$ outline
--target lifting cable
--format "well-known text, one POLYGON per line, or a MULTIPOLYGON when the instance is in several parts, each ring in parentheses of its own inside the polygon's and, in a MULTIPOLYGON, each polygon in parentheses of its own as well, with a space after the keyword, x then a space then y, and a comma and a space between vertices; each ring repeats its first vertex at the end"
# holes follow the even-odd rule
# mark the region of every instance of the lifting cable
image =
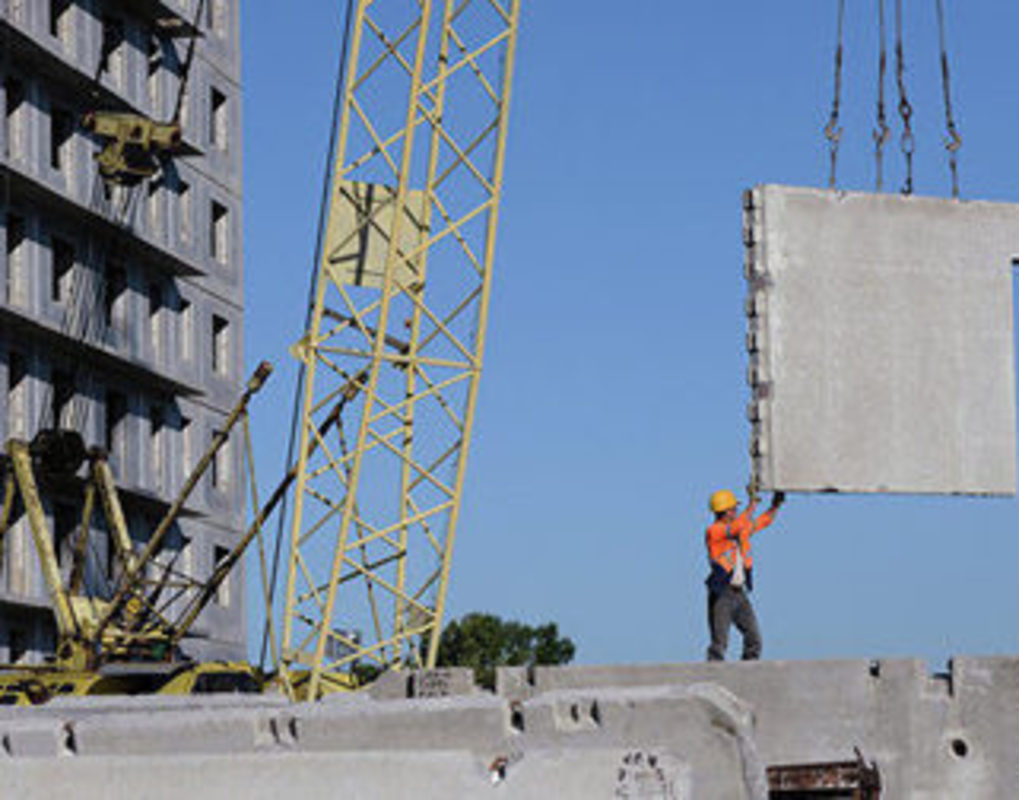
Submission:
POLYGON ((896 0, 896 76, 899 98, 898 110, 902 120, 903 128, 900 142, 900 146, 905 159, 906 169, 906 177, 901 192, 905 195, 911 195, 913 191, 913 157, 915 146, 915 142, 911 126, 912 107, 908 100, 905 82, 905 72, 902 27, 902 0, 896 0))
POLYGON ((879 53, 878 66, 878 89, 876 113, 876 126, 872 133, 875 146, 875 192, 881 192, 883 185, 883 149, 890 136, 890 129, 887 123, 885 100, 885 80, 887 65, 886 29, 885 21, 884 0, 878 0, 879 53))
MULTIPOLYGON (((354 9, 354 0, 347 0, 344 26, 335 86, 330 137, 326 156, 313 265, 307 300, 304 331, 307 332, 311 324, 318 272, 322 260, 326 225, 332 185, 333 159, 337 144, 339 122, 338 118, 341 113, 346 75, 346 67, 354 9)), ((295 452, 298 442, 305 369, 303 360, 299 365, 295 388, 285 469, 285 475, 295 466, 295 452)), ((267 614, 271 613, 276 594, 285 524, 288 510, 289 491, 282 501, 277 523, 277 528, 268 596, 267 614)), ((264 625, 259 664, 264 667, 269 645, 270 621, 267 617, 264 625)))
POLYGON ((840 103, 843 55, 843 39, 845 0, 838 0, 837 43, 834 59, 834 77, 833 100, 831 114, 824 130, 824 135, 828 142, 830 159, 829 188, 834 189, 836 184, 836 169, 839 143, 843 131, 839 125, 840 103))
POLYGON ((945 143, 945 148, 948 153, 953 198, 959 198, 958 162, 957 155, 962 143, 962 139, 956 127, 954 119, 951 100, 949 63, 946 42, 946 30, 944 4, 944 0, 935 0, 939 33, 940 54, 943 96, 946 120, 946 130, 948 138, 945 143))
POLYGON ((186 56, 182 68, 181 81, 178 88, 178 93, 173 115, 171 119, 171 123, 179 123, 191 70, 191 67, 195 53, 200 20, 205 0, 198 0, 192 25, 194 34, 190 39, 186 56))

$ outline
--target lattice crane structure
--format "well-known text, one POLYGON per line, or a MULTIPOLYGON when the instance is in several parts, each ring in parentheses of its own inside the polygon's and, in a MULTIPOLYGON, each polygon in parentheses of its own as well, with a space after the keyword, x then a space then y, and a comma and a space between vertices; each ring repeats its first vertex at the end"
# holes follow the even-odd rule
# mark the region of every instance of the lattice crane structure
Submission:
POLYGON ((357 0, 349 24, 348 47, 337 117, 327 220, 317 265, 309 328, 293 350, 303 364, 302 398, 280 658, 282 675, 293 690, 299 679, 310 698, 347 681, 354 665, 433 667, 443 616, 484 350, 520 0, 357 0))

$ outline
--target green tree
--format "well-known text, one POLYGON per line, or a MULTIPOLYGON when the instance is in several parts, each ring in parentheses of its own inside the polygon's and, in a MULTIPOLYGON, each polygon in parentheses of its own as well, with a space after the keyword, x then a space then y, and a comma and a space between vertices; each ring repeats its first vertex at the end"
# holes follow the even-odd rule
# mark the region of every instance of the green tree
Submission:
POLYGON ((569 663, 575 655, 575 645, 569 638, 559 635, 558 626, 554 623, 532 626, 513 621, 504 620, 493 614, 475 612, 465 615, 462 619, 449 621, 440 636, 437 666, 461 666, 473 668, 479 685, 492 689, 495 684, 495 666, 506 666, 560 665, 569 663))

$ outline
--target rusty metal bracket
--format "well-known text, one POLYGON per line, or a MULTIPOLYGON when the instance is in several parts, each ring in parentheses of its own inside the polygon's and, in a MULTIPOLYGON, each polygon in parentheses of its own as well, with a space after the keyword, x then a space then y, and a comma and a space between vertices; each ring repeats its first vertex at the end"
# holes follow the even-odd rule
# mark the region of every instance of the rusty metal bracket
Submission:
POLYGON ((855 748, 856 761, 826 762, 770 766, 766 769, 770 798, 774 800, 809 800, 813 798, 844 798, 848 800, 880 800, 882 784, 876 761, 866 762, 859 748, 855 748))

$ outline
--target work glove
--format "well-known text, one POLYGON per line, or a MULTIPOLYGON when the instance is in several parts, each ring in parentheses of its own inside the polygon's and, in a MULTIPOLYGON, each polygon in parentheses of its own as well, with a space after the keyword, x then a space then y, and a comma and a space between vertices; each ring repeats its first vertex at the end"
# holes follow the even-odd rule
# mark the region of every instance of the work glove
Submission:
POLYGON ((784 503, 785 499, 785 493, 782 491, 774 491, 771 506, 773 509, 777 509, 784 503))

